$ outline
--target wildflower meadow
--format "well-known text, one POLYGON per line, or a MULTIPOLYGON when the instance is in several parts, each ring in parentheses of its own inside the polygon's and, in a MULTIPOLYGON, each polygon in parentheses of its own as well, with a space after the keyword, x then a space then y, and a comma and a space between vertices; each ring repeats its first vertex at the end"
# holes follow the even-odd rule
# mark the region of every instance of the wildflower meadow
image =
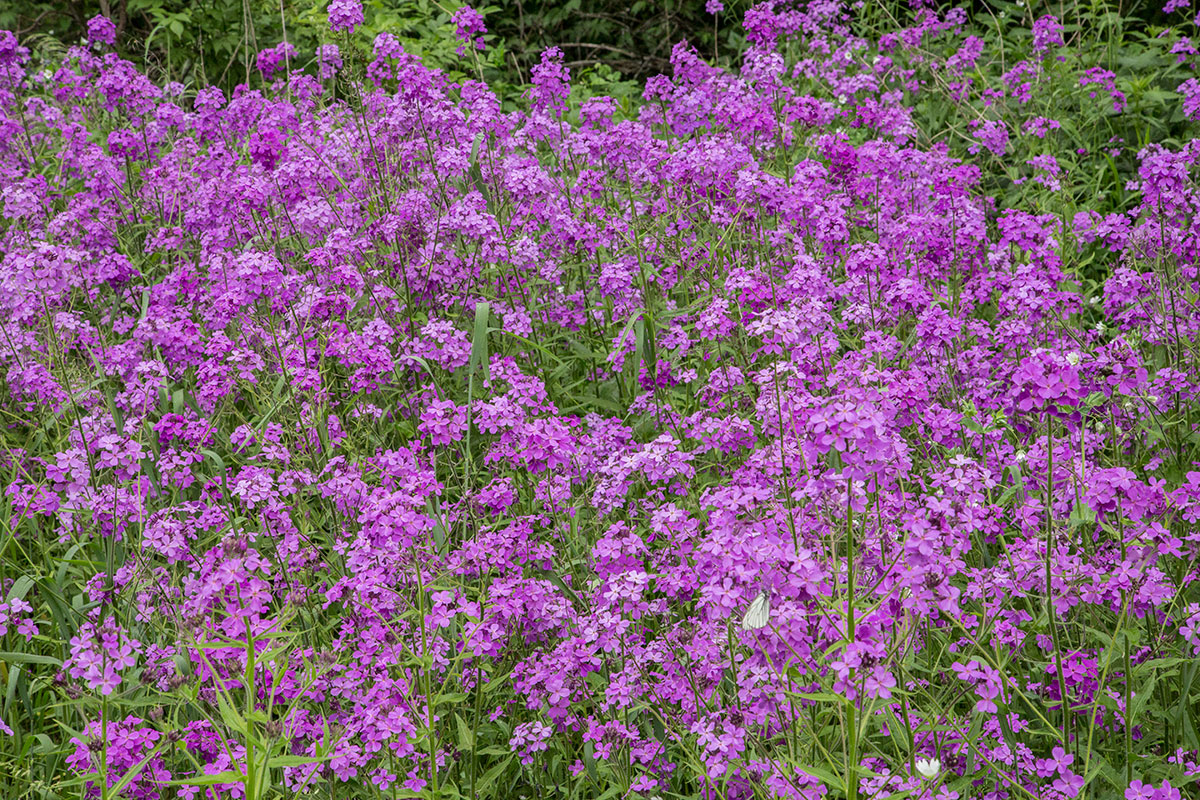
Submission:
POLYGON ((453 66, 432 66, 371 21, 379 2, 332 0, 317 7, 321 43, 257 42, 256 69, 233 86, 161 79, 103 15, 56 58, 0 31, 0 798, 397 799, 1179 800, 1200 796, 1200 85, 1200 10, 1194 2, 979 2, 707 1, 714 41, 741 42, 733 57, 674 42, 668 71, 637 84, 578 80, 562 49, 548 45, 531 71, 506 77, 485 8, 447 6, 438 19, 453 66))

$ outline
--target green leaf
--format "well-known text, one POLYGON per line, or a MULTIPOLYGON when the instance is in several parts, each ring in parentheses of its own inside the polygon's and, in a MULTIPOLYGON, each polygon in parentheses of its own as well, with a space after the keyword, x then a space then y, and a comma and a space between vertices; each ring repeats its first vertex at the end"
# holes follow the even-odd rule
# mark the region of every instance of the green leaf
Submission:
POLYGON ((231 705, 226 697, 224 692, 218 689, 216 693, 218 708, 221 718, 225 725, 237 732, 245 735, 248 729, 245 718, 231 705))
POLYGON ((507 683, 510 677, 509 673, 505 673, 504 675, 492 678, 485 683, 483 687, 483 691, 486 695, 499 689, 504 687, 507 683))
POLYGON ((593 742, 589 740, 584 744, 584 756, 583 761, 589 776, 594 783, 599 783, 599 777, 594 754, 594 747, 593 742))
POLYGON ((35 583, 34 579, 27 575, 22 575, 14 581, 7 598, 10 602, 14 599, 25 599, 29 589, 33 587, 35 583))
POLYGON ((478 750, 477 752, 482 755, 491 755, 502 756, 511 754, 511 750, 507 746, 494 745, 478 750))
POLYGON ((458 744, 459 750, 464 751, 473 750, 475 740, 473 730, 467 724, 459 714, 455 714, 455 718, 458 735, 458 744))
POLYGON ((448 550, 449 538, 446 530, 441 521, 441 517, 437 513, 435 509, 431 498, 426 498, 426 505, 427 516, 436 521, 431 532, 438 549, 439 554, 444 555, 448 550))
POLYGON ((828 788, 832 789, 836 792, 845 793, 845 786, 844 777, 834 773, 833 771, 825 768, 805 764, 797 767, 798 771, 806 773, 821 780, 828 788))
POLYGON ((788 694, 802 699, 823 702, 829 702, 842 704, 846 702, 845 697, 835 694, 827 692, 794 692, 788 694))
POLYGON ((583 601, 565 582, 562 578, 553 572, 543 571, 541 577, 550 582, 562 591, 576 609, 581 610, 585 609, 586 605, 583 601))
POLYGON ((209 775, 197 776, 192 778, 169 781, 166 785, 205 786, 209 786, 221 783, 242 783, 247 779, 244 774, 232 771, 226 771, 209 775))
POLYGON ((475 373, 476 369, 482 366, 485 380, 490 380, 488 336, 489 332, 490 304, 485 301, 476 303, 474 315, 474 327, 471 346, 469 369, 471 376, 475 373))
POLYGON ((514 756, 509 755, 506 759, 492 767, 480 778, 476 786, 472 787, 476 797, 487 791, 506 771, 513 760, 514 756))
POLYGON ((224 473, 226 466, 223 458, 214 451, 203 447, 200 451, 203 456, 207 459, 211 459, 217 466, 218 470, 222 473, 224 473))
POLYGON ((1088 772, 1085 778, 1085 786, 1090 783, 1098 774, 1115 789, 1124 789, 1124 779, 1103 756, 1093 750, 1089 758, 1094 763, 1088 768, 1088 772))
POLYGON ((16 664, 32 664, 61 667, 63 662, 56 658, 42 655, 26 653, 5 651, 0 651, 0 661, 16 664))
POLYGON ((330 756, 319 757, 313 756, 287 755, 272 756, 268 761, 268 767, 292 767, 320 763, 327 761, 330 756))

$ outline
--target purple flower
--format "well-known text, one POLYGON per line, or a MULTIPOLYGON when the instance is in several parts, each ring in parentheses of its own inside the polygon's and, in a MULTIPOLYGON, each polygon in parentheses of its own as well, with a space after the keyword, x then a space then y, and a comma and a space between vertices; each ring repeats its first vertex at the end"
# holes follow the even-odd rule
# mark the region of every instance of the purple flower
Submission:
POLYGON ((1194 78, 1189 78, 1180 84, 1177 90, 1182 96, 1182 107, 1185 117, 1193 121, 1200 121, 1200 81, 1194 78))
POLYGON ((531 93, 532 107, 536 110, 562 112, 566 107, 566 99, 570 94, 569 74, 563 63, 563 53, 559 47, 550 47, 543 52, 539 63, 532 68, 532 80, 533 86, 531 93))
POLYGON ((1130 784, 1124 794, 1125 800, 1155 800, 1158 796, 1158 790, 1151 784, 1147 784, 1135 779, 1130 784))
MULTIPOLYGON (((993 120, 978 124, 976 135, 979 139, 982 146, 994 155, 1002 156, 1006 153, 1009 137, 1008 130, 1003 121, 993 120)), ((971 145, 968 150, 973 153, 978 153, 981 149, 980 145, 971 145)))
POLYGON ((141 643, 129 637, 127 632, 109 618, 102 628, 98 628, 91 622, 85 622, 71 640, 71 654, 63 666, 72 677, 82 680, 90 689, 97 690, 103 695, 111 695, 121 684, 120 671, 136 665, 138 655, 142 649, 141 643))
POLYGON ((363 9, 360 0, 330 0, 327 10, 330 28, 333 32, 353 32, 355 28, 363 23, 364 19, 363 9))
POLYGON ((460 440, 465 433, 467 422, 467 410, 450 400, 444 401, 434 401, 423 414, 419 428, 421 433, 430 437, 431 443, 435 445, 444 445, 460 440))
POLYGON ((257 54, 256 65, 265 79, 270 79, 279 69, 286 69, 287 62, 296 55, 296 48, 289 43, 285 42, 270 48, 264 49, 257 54))
POLYGON ((88 44, 94 47, 101 45, 111 46, 115 44, 117 31, 114 23, 108 18, 102 15, 98 15, 89 19, 87 23, 87 38, 88 44))
POLYGON ((1033 49, 1036 54, 1046 53, 1050 48, 1063 46, 1062 32, 1063 28, 1060 22, 1055 16, 1045 15, 1034 22, 1033 29, 1033 49))
MULTIPOLYGON (((487 31, 482 14, 470 6, 462 6, 456 10, 452 16, 451 20, 456 26, 456 36, 466 45, 471 45, 478 50, 483 50, 485 46, 483 36, 487 31)), ((460 56, 464 54, 465 50, 463 46, 459 46, 458 51, 460 56)))
POLYGON ((338 45, 332 43, 319 46, 316 51, 319 65, 319 76, 321 80, 327 80, 335 77, 342 68, 343 62, 338 45))

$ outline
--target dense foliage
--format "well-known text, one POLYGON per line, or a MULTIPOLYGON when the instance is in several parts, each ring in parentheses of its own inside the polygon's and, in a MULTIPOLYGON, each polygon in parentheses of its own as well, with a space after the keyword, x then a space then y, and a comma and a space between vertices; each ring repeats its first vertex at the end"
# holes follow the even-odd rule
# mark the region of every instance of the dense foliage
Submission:
POLYGON ((115 51, 117 26, 100 16, 56 64, 0 32, 0 381, 3 385, 0 518, 0 795, 32 798, 525 797, 1177 799, 1197 786, 1200 509, 1200 265, 1195 17, 1171 0, 1162 28, 1131 27, 1110 7, 955 9, 769 0, 745 11, 737 70, 682 42, 632 99, 603 96, 604 80, 572 84, 563 49, 541 51, 521 97, 500 75, 486 16, 466 6, 449 13, 450 50, 424 63, 355 0, 329 0, 310 59, 289 40, 256 52, 249 82, 236 88, 155 79, 115 51))
MULTIPOLYGON (((191 86, 217 85, 228 91, 241 82, 255 83, 254 57, 260 46, 285 40, 297 47, 299 59, 306 63, 330 38, 326 0, 23 0, 11 0, 0 6, 0 28, 15 31, 37 58, 58 62, 68 46, 86 37, 88 20, 100 12, 112 19, 117 30, 115 50, 160 82, 177 80, 191 86)), ((526 0, 486 6, 489 85, 505 98, 520 85, 547 46, 562 46, 570 68, 588 70, 594 80, 603 80, 610 91, 634 91, 635 85, 621 87, 621 78, 639 80, 670 69, 671 46, 685 39, 707 54, 718 54, 722 63, 735 61, 743 43, 737 23, 748 0, 731 0, 725 13, 708 14, 705 0, 671 0, 664 2, 601 0, 526 0)), ((388 31, 429 66, 453 70, 457 45, 451 20, 461 3, 436 0, 370 0, 364 4, 364 28, 368 35, 388 31)))

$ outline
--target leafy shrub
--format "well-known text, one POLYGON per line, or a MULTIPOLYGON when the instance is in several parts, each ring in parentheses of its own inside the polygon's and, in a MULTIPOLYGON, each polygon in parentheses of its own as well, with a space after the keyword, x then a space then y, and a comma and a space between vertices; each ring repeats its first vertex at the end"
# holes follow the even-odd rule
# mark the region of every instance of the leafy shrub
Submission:
MULTIPOLYGON (((88 18, 101 12, 110 15, 118 29, 118 50, 162 82, 176 79, 195 86, 214 84, 228 91, 241 82, 254 82, 254 55, 261 47, 286 38, 308 60, 327 37, 328 0, 121 0, 62 3, 16 0, 0 10, 0 29, 14 30, 45 60, 57 64, 67 47, 86 37, 88 18)), ((618 86, 622 79, 638 81, 669 68, 670 47, 683 38, 707 53, 719 53, 724 64, 735 61, 742 45, 736 24, 738 3, 719 15, 709 14, 702 0, 676 0, 666 3, 616 3, 606 0, 507 3, 480 8, 489 20, 489 84, 502 95, 528 78, 543 49, 550 46, 564 47, 574 71, 588 70, 618 86)), ((451 18, 458 4, 423 0, 376 0, 363 4, 365 30, 369 33, 389 32, 432 67, 451 68, 456 64, 451 18)))

